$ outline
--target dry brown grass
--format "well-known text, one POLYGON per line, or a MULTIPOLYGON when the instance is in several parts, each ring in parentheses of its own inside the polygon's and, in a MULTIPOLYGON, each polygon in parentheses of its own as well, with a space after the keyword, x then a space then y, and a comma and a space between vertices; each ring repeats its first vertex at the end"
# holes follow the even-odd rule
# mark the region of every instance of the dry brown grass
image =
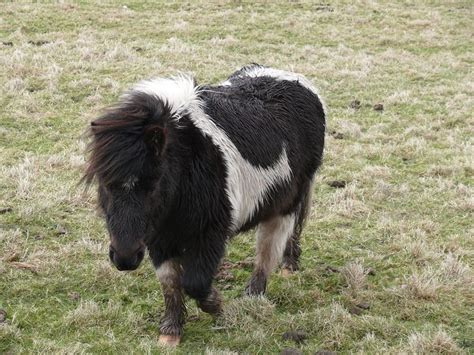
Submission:
POLYGON ((255 327, 255 324, 260 324, 263 322, 268 322, 272 317, 274 310, 274 305, 266 297, 261 296, 257 297, 244 297, 233 300, 227 303, 222 315, 219 319, 219 324, 226 328, 232 328, 236 329, 243 328, 255 327))
POLYGON ((367 271, 361 263, 357 262, 351 262, 342 268, 341 272, 347 284, 347 293, 352 299, 356 300, 361 297, 361 292, 367 288, 367 271))
POLYGON ((428 332, 420 333, 417 332, 413 333, 409 336, 407 344, 405 348, 406 352, 414 354, 458 354, 462 353, 462 351, 453 339, 452 339, 444 330, 440 329, 433 333, 428 332))
MULTIPOLYGON (((120 274, 107 262, 107 236, 102 220, 95 210, 95 193, 76 186, 83 168, 85 144, 83 133, 89 121, 131 84, 144 78, 174 74, 178 71, 195 73, 199 83, 218 82, 245 63, 256 62, 303 73, 317 84, 327 103, 329 115, 324 164, 315 187, 312 212, 303 236, 302 270, 286 280, 276 274, 271 280, 267 298, 240 298, 251 267, 231 267, 231 281, 217 283, 225 298, 224 316, 216 323, 188 303, 190 318, 179 352, 186 353, 278 353, 284 347, 296 347, 308 354, 324 349, 345 353, 472 353, 472 320, 474 240, 473 132, 472 5, 468 2, 332 2, 326 5, 303 1, 253 3, 228 1, 193 3, 108 3, 46 4, 4 3, 0 15, 0 230, 0 308, 7 310, 7 321, 0 324, 0 352, 29 353, 156 353, 169 352, 157 345, 159 315, 163 306, 158 283, 148 263, 134 273, 120 274), (298 345, 281 338, 288 329, 307 332, 306 343, 298 345), (352 314, 351 307, 363 302, 371 308, 352 314), (346 182, 344 189, 328 186, 334 180, 346 182), (374 104, 383 104, 383 111, 374 110, 374 104)), ((255 242, 251 233, 230 242, 227 258, 234 264, 250 256, 255 242)))

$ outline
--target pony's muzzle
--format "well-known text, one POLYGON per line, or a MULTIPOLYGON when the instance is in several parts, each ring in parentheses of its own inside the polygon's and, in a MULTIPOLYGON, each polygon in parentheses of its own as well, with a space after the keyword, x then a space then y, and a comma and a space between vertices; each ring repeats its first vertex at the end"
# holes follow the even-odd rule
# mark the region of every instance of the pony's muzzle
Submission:
POLYGON ((119 271, 129 271, 137 269, 144 257, 145 252, 143 246, 134 252, 129 255, 122 255, 115 250, 111 245, 109 248, 109 258, 119 271))

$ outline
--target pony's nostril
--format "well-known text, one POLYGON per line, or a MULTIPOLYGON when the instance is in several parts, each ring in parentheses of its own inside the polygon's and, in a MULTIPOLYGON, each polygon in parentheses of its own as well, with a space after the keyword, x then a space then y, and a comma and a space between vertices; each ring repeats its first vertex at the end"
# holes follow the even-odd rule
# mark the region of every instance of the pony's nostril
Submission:
POLYGON ((143 259, 145 254, 145 249, 141 248, 137 250, 133 253, 127 253, 123 255, 115 250, 111 245, 109 248, 109 257, 111 261, 119 271, 128 270, 135 270, 140 264, 143 259))

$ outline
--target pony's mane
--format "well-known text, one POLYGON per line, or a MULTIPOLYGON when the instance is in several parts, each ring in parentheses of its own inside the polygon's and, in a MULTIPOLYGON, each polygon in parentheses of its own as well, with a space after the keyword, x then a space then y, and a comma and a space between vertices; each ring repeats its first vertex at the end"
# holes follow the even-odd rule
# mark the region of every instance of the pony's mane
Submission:
POLYGON ((123 183, 141 171, 148 152, 150 144, 159 144, 168 123, 171 118, 178 118, 192 102, 197 102, 199 89, 193 77, 189 75, 181 74, 171 78, 159 78, 140 82, 122 96, 118 104, 110 108, 100 117, 91 123, 89 134, 91 140, 88 149, 90 155, 89 164, 82 179, 86 184, 91 184, 95 178, 100 178, 101 183, 108 184, 119 182, 123 183))
POLYGON ((91 184, 96 178, 100 178, 101 183, 108 185, 116 183, 124 183, 131 177, 141 171, 148 152, 147 143, 151 136, 163 130, 171 111, 168 105, 158 98, 142 92, 129 92, 118 105, 108 108, 103 115, 91 123, 88 133, 91 139, 88 146, 89 162, 82 180, 87 184, 91 184))

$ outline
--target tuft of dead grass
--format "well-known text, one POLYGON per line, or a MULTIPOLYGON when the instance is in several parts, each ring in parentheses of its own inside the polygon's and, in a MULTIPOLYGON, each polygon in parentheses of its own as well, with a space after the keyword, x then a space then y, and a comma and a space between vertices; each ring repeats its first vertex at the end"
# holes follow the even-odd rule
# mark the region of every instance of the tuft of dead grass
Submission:
POLYGON ((360 125, 355 122, 346 120, 338 120, 334 125, 334 129, 336 133, 342 135, 341 137, 353 139, 356 139, 360 137, 362 133, 360 125))
POLYGON ((136 327, 140 320, 136 314, 130 313, 124 310, 121 304, 111 300, 104 304, 100 304, 91 300, 81 300, 80 304, 73 310, 64 315, 64 323, 68 326, 74 327, 78 329, 85 327, 93 327, 98 325, 96 324, 107 324, 112 325, 120 319, 123 319, 123 313, 126 312, 126 321, 130 323, 130 327, 134 325, 136 327))
POLYGON ((348 311, 339 303, 333 303, 330 308, 328 313, 325 314, 321 320, 320 326, 323 332, 327 334, 331 334, 330 340, 326 338, 326 342, 329 347, 334 349, 338 347, 346 341, 347 333, 351 323, 352 323, 352 317, 348 311))
POLYGON ((204 354, 207 355, 238 355, 238 352, 227 350, 223 350, 211 348, 206 348, 204 354))
POLYGON ((366 341, 359 344, 361 348, 366 348, 370 345, 364 343, 371 342, 377 344, 385 344, 390 334, 395 334, 399 335, 400 329, 395 324, 394 320, 390 317, 380 317, 367 314, 357 316, 350 314, 348 310, 339 302, 332 302, 332 303, 318 308, 310 312, 300 312, 290 317, 279 321, 286 325, 284 329, 298 329, 306 332, 312 336, 316 336, 323 341, 321 346, 327 349, 336 350, 343 348, 348 344, 354 344, 355 341, 359 342, 369 334, 373 334, 366 341))
POLYGON ((347 285, 347 292, 349 296, 355 300, 361 296, 361 292, 367 288, 367 271, 361 263, 357 262, 350 262, 341 269, 341 273, 347 285))
POLYGON ((409 254, 414 260, 417 264, 422 265, 429 261, 434 260, 437 256, 436 252, 432 248, 427 242, 426 233, 418 229, 417 236, 424 236, 421 238, 416 238, 413 242, 411 240, 406 243, 405 248, 409 254))
POLYGON ((408 338, 407 343, 404 349, 406 352, 416 354, 460 354, 462 351, 450 335, 440 328, 435 332, 413 332, 408 338))
POLYGON ((460 284, 466 287, 474 286, 474 277, 470 267, 462 262, 461 257, 456 255, 450 252, 444 259, 440 267, 440 275, 444 283, 449 284, 460 284))
POLYGON ((241 298, 232 300, 225 305, 223 312, 219 320, 219 325, 226 328, 254 328, 256 324, 263 323, 271 321, 275 306, 265 296, 251 297, 246 296, 241 298))
POLYGON ((71 354, 86 354, 91 352, 91 346, 88 344, 78 342, 74 342, 66 344, 58 344, 55 340, 51 339, 34 339, 33 345, 36 350, 41 353, 51 353, 64 355, 71 354))
POLYGON ((357 189, 356 184, 351 183, 351 184, 346 185, 346 187, 342 189, 338 189, 333 195, 330 208, 330 212, 331 212, 350 218, 352 218, 363 215, 368 212, 368 208, 360 197, 357 193, 357 189))
POLYGON ((430 267, 427 267, 424 271, 420 273, 416 272, 406 278, 406 284, 403 286, 408 294, 414 297, 427 300, 432 300, 436 299, 438 291, 441 287, 441 283, 438 276, 438 273, 430 267))
POLYGON ((21 332, 19 328, 14 324, 8 321, 0 323, 0 343, 5 343, 10 342, 18 340, 21 336, 21 332))

